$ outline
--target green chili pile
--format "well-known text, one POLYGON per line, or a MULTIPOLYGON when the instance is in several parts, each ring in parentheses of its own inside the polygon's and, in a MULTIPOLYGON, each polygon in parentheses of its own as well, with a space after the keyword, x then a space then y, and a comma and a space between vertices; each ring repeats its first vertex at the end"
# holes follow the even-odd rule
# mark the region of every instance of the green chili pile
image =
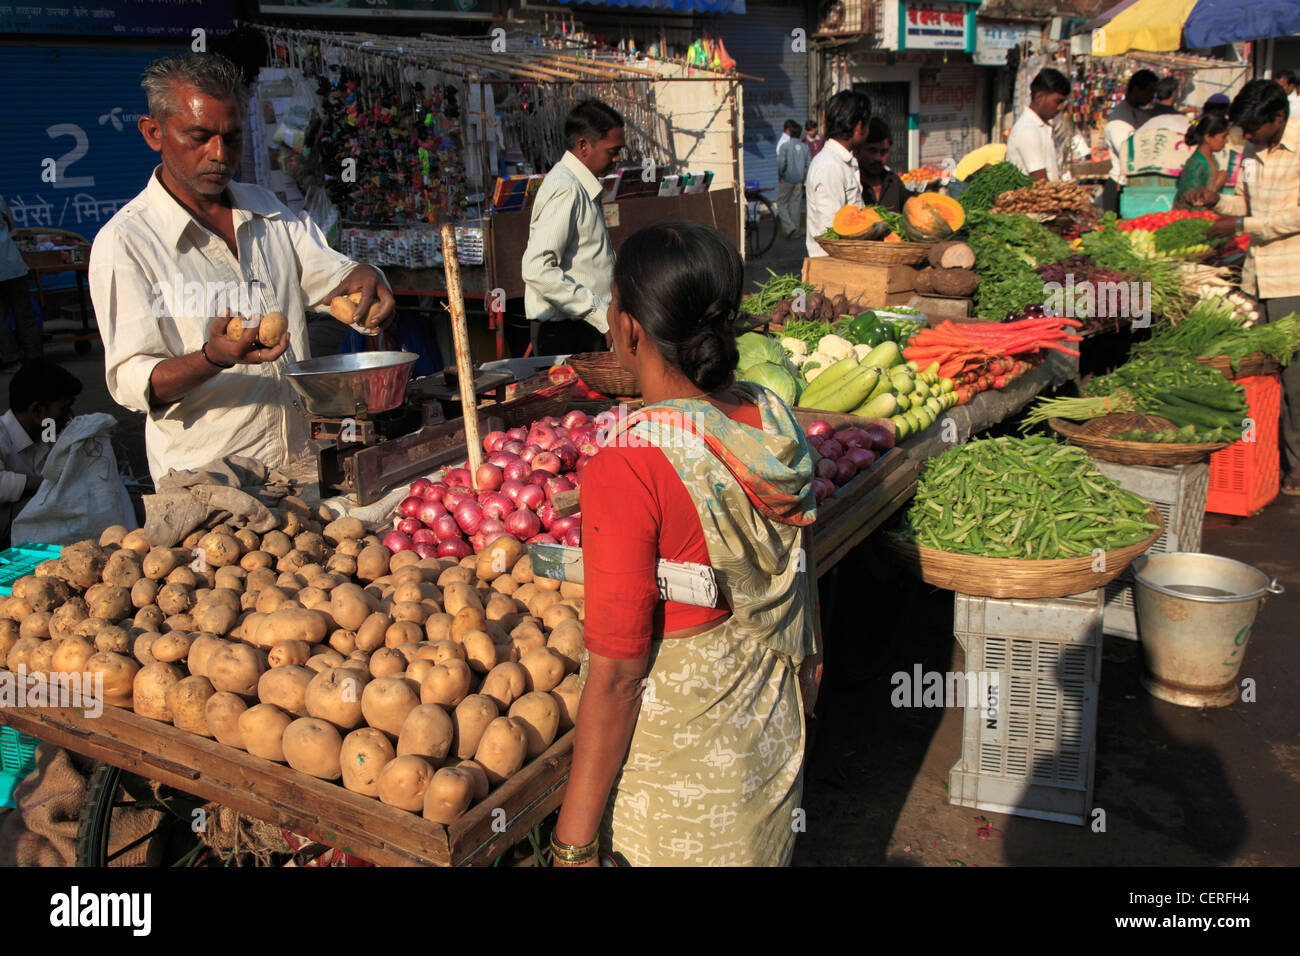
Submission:
POLYGON ((1148 501, 1121 488, 1094 468, 1082 448, 1059 444, 1046 437, 1001 437, 968 441, 926 463, 913 500, 896 534, 902 539, 947 552, 986 557, 1042 560, 1088 556, 1098 549, 1110 551, 1141 542, 1159 527, 1145 519, 1151 507, 1148 501))

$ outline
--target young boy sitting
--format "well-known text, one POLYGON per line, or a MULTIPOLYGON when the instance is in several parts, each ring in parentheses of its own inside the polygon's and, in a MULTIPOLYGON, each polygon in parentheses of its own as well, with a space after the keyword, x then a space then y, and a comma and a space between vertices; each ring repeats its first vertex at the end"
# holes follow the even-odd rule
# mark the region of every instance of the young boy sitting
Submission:
POLYGON ((71 419, 75 398, 83 389, 82 383, 63 367, 45 359, 34 359, 25 362, 9 383, 9 408, 0 419, 0 547, 9 548, 11 523, 43 483, 41 472, 58 435, 71 419))

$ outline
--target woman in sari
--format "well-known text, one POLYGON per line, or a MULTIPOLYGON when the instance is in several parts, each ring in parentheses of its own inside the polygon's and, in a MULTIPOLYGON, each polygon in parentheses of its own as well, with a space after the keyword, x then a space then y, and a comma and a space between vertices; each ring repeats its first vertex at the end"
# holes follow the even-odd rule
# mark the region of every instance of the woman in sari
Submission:
POLYGON ((812 453, 789 408, 770 391, 733 379, 738 357, 734 330, 744 278, 739 253, 714 229, 697 223, 663 222, 640 231, 625 242, 616 263, 608 317, 618 362, 637 377, 646 407, 622 420, 584 470, 581 489, 587 660, 570 777, 551 844, 557 865, 597 865, 598 851, 635 865, 786 865, 801 821, 806 696, 800 686, 799 664, 814 653, 815 608, 812 566, 802 548, 804 528, 815 518, 812 453), (719 597, 714 607, 693 607, 661 599, 656 579, 658 560, 708 565, 716 576, 719 597))
POLYGON ((1216 156, 1225 146, 1231 123, 1216 111, 1207 113, 1186 133, 1186 143, 1196 149, 1183 166, 1176 185, 1175 208, 1184 209, 1193 208, 1185 197, 1194 190, 1208 187, 1217 193, 1222 187, 1227 175, 1226 170, 1220 170, 1216 156))

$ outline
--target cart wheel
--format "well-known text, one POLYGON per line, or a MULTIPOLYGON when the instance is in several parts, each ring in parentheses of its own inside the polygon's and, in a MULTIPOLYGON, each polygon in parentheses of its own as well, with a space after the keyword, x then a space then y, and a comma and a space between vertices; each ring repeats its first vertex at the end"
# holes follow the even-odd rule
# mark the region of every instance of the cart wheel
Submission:
POLYGON ((84 356, 91 353, 93 346, 91 341, 87 339, 78 339, 74 341, 74 351, 76 355, 84 356))
POLYGON ((149 780, 103 763, 97 765, 89 780, 79 820, 76 851, 76 866, 83 867, 123 866, 122 856, 139 847, 146 847, 144 866, 195 866, 211 854, 190 825, 193 810, 204 806, 204 802, 192 796, 165 786, 154 788, 149 780), (154 817, 145 820, 141 833, 124 846, 114 846, 124 838, 120 829, 125 821, 120 811, 154 811, 154 817), (118 829, 118 839, 113 840, 115 825, 118 829))

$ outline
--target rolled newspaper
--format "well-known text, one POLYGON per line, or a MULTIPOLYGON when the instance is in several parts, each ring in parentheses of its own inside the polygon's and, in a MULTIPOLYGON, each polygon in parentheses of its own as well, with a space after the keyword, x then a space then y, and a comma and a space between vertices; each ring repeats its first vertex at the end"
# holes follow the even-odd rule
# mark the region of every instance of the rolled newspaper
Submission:
MULTIPOLYGON (((656 566, 656 578, 660 596, 663 600, 700 607, 716 607, 719 593, 714 570, 707 565, 659 560, 656 566)), ((582 548, 542 543, 527 546, 534 575, 579 584, 585 583, 582 548)))

